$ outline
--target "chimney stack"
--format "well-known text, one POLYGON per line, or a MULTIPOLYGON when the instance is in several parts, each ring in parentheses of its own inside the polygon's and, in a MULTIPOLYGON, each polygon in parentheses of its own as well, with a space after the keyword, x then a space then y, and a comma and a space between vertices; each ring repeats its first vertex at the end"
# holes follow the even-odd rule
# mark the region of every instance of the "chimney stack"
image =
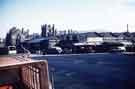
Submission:
POLYGON ((127 23, 127 33, 129 33, 129 27, 127 23))

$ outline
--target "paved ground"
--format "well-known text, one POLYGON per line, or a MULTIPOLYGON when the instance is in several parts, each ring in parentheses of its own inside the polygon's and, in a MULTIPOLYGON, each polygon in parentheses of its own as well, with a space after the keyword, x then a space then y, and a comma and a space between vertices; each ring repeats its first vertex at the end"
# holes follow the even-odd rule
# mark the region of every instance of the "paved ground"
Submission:
POLYGON ((55 55, 37 56, 33 56, 34 59, 47 59, 49 63, 49 70, 54 69, 54 75, 55 85, 55 89, 135 89, 135 56, 120 54, 112 54, 107 53, 103 54, 95 54, 69 55, 55 55))

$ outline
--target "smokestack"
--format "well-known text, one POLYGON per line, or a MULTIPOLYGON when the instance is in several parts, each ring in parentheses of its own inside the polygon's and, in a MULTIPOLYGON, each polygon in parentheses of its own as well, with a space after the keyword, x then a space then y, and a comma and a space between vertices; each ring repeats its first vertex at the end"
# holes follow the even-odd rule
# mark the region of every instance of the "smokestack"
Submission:
POLYGON ((55 37, 57 34, 57 29, 55 29, 54 34, 55 37))
POLYGON ((42 31, 41 34, 42 37, 46 37, 47 35, 47 25, 45 24, 46 25, 42 25, 41 28, 42 31))
POLYGON ((53 23, 52 30, 52 35, 55 36, 55 25, 53 23))
POLYGON ((22 35, 24 32, 24 28, 22 28, 22 35))
POLYGON ((127 23, 127 33, 129 33, 129 27, 127 23))

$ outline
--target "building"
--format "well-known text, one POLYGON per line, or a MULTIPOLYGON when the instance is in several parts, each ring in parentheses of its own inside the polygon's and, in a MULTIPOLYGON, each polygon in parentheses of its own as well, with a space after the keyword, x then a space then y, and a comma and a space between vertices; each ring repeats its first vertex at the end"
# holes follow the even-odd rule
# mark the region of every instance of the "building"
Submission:
POLYGON ((80 42, 86 42, 94 40, 92 41, 96 40, 95 41, 99 39, 100 41, 101 39, 105 42, 111 42, 109 41, 113 42, 111 41, 115 42, 128 40, 126 41, 133 41, 135 38, 135 33, 131 33, 123 32, 119 33, 105 32, 98 33, 96 32, 88 32, 86 33, 79 33, 79 36, 80 42))
POLYGON ((91 32, 87 33, 87 38, 86 42, 89 43, 93 43, 96 44, 94 45, 99 44, 103 42, 103 38, 96 32, 91 32))
POLYGON ((48 49, 49 48, 55 47, 55 46, 59 41, 59 39, 55 37, 48 37, 44 38, 46 37, 40 37, 42 38, 33 39, 23 42, 23 46, 29 50, 31 51, 29 52, 35 53, 41 51, 39 52, 43 52, 43 51, 48 49))
POLYGON ((99 33, 101 37, 102 37, 104 42, 113 42, 118 41, 119 38, 116 36, 111 32, 106 32, 102 33, 99 33))

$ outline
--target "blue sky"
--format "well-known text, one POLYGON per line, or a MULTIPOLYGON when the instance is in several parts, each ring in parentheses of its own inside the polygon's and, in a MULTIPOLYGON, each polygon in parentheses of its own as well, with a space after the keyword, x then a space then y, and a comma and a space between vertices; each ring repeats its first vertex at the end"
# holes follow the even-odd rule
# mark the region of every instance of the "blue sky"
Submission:
POLYGON ((135 6, 135 1, 133 0, 0 0, 0 37, 4 37, 6 33, 11 27, 16 26, 19 28, 25 27, 23 28, 27 29, 25 30, 30 29, 30 33, 40 33, 41 31, 41 25, 46 23, 49 24, 55 24, 58 29, 58 30, 71 29, 83 32, 84 31, 108 31, 119 32, 126 31, 126 25, 128 22, 130 31, 135 31, 135 10, 134 12, 135 6))

